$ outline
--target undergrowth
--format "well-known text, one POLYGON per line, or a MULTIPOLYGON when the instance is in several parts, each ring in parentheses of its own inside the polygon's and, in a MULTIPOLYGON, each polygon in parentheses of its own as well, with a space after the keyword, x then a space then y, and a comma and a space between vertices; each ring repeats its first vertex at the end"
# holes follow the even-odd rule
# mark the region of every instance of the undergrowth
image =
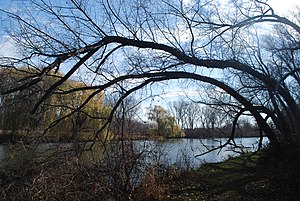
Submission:
POLYGON ((20 154, 8 159, 6 162, 1 164, 0 179, 1 200, 112 200, 200 200, 299 200, 300 196, 300 150, 299 146, 293 146, 283 143, 280 149, 274 149, 271 147, 267 147, 258 152, 252 153, 248 153, 236 158, 231 158, 224 162, 212 164, 205 164, 200 168, 196 170, 183 170, 176 167, 171 167, 155 166, 148 168, 138 185, 129 191, 124 190, 121 182, 124 180, 123 175, 116 168, 123 168, 122 164, 117 164, 113 166, 108 166, 102 163, 97 163, 85 165, 76 157, 67 157, 63 155, 45 160, 39 160, 33 157, 31 152, 20 154))

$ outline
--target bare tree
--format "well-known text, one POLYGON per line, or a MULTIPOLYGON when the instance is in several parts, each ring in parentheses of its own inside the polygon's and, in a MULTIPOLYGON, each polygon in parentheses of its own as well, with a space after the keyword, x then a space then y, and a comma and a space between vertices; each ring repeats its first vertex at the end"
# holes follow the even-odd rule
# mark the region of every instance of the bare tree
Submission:
POLYGON ((187 128, 187 122, 186 120, 187 116, 186 112, 188 105, 184 100, 179 100, 181 101, 177 101, 173 102, 171 107, 174 111, 174 115, 176 119, 178 125, 180 125, 183 129, 187 128))
MULTIPOLYGON (((28 65, 36 68, 38 73, 28 76, 19 86, 7 90, 5 94, 23 90, 42 81, 48 76, 50 71, 64 69, 68 72, 47 89, 43 95, 35 104, 32 113, 36 112, 41 104, 53 94, 57 93, 61 85, 78 71, 84 70, 89 78, 89 85, 81 87, 62 92, 67 94, 82 90, 87 91, 94 89, 78 109, 84 107, 90 99, 98 93, 105 91, 111 93, 115 89, 123 91, 107 119, 109 123, 114 113, 123 100, 137 90, 149 89, 157 83, 170 83, 174 80, 192 80, 196 83, 206 83, 225 93, 241 107, 240 111, 249 111, 274 146, 278 144, 278 137, 265 118, 263 113, 268 115, 278 131, 290 137, 291 143, 299 140, 300 133, 299 106, 297 92, 299 88, 299 67, 297 54, 299 50, 298 40, 300 32, 299 22, 277 15, 267 3, 256 0, 246 1, 232 1, 227 5, 229 9, 220 8, 217 1, 175 1, 171 3, 167 1, 147 1, 143 0, 127 1, 91 1, 87 2, 74 0, 62 1, 41 1, 29 0, 26 4, 27 11, 21 11, 17 8, 10 12, 1 10, 11 19, 7 22, 12 28, 9 33, 20 49, 20 58, 2 58, 2 65, 10 66, 16 68, 21 65, 28 65), (270 46, 262 44, 263 37, 259 34, 260 30, 267 29, 273 30, 271 23, 279 26, 286 38, 287 43, 278 46, 275 53, 270 46), (296 63, 290 67, 285 62, 286 68, 282 68, 280 64, 284 61, 279 57, 286 52, 294 53, 286 57, 290 64, 296 63), (289 117, 289 129, 283 128, 282 123, 289 117)), ((278 39, 280 35, 270 31, 270 38, 278 39)), ((75 114, 74 110, 66 116, 75 114)))
POLYGON ((206 106, 202 108, 202 113, 204 121, 205 127, 205 128, 212 129, 216 129, 214 128, 221 126, 219 125, 220 121, 220 116, 217 110, 208 106, 206 106))
POLYGON ((187 129, 194 129, 195 127, 199 122, 201 114, 200 109, 200 105, 194 102, 189 100, 185 100, 181 99, 182 100, 174 101, 170 107, 173 112, 177 122, 182 128, 187 129))

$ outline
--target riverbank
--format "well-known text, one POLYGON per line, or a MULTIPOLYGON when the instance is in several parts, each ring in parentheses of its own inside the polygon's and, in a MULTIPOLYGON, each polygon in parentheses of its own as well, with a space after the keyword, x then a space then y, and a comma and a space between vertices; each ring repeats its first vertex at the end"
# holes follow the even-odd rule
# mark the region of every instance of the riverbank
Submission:
MULTIPOLYGON (((74 140, 69 133, 61 132, 53 134, 49 133, 43 135, 43 131, 16 130, 0 130, 0 144, 15 144, 20 142, 25 144, 29 143, 33 141, 38 141, 42 143, 67 143, 74 142, 74 140)), ((184 129, 185 136, 181 137, 169 137, 150 135, 149 134, 131 133, 130 135, 126 135, 121 138, 112 134, 107 138, 103 137, 103 139, 110 140, 150 140, 161 141, 171 139, 208 139, 231 138, 231 130, 227 129, 210 129, 199 128, 195 129, 184 129)), ((259 133, 256 132, 256 130, 252 130, 242 131, 238 129, 235 133, 235 138, 245 138, 260 137, 259 133)), ((80 134, 80 138, 76 139, 76 141, 81 142, 86 142, 95 140, 94 137, 94 132, 89 132, 85 131, 80 134)))
MULTIPOLYGON (((69 200, 164 200, 281 200, 298 200, 300 192, 300 148, 291 148, 286 145, 279 153, 269 149, 265 149, 259 152, 244 154, 240 157, 230 159, 220 163, 208 163, 195 170, 186 155, 180 156, 176 163, 171 162, 156 164, 142 163, 138 164, 133 152, 128 151, 131 146, 126 146, 125 158, 127 163, 122 162, 122 154, 107 157, 89 158, 85 155, 80 156, 71 154, 58 147, 57 152, 50 151, 32 152, 28 148, 19 145, 19 149, 6 150, 2 153, 9 153, 2 162, 2 167, 0 173, 0 190, 4 193, 0 194, 0 200, 58 200, 62 199, 69 200), (138 177, 133 171, 126 175, 123 166, 139 168, 136 170, 146 170, 138 177), (136 183, 126 183, 134 174, 141 182, 136 183), (39 153, 49 153, 46 158, 40 157, 39 153), (184 170, 180 168, 180 164, 191 167, 184 170)), ((175 146, 170 146, 171 150, 180 145, 186 147, 186 143, 180 143, 175 146)), ((120 153, 121 147, 114 150, 117 152, 109 152, 115 154, 120 153)), ((198 144, 193 141, 194 146, 199 148, 198 144)), ((173 144, 169 143, 167 147, 173 144)), ((225 158, 229 157, 228 153, 225 158)))
POLYGON ((220 163, 205 164, 199 169, 181 173, 168 178, 164 179, 160 186, 162 194, 161 200, 248 200, 299 200, 300 196, 300 166, 299 151, 292 153, 288 150, 283 151, 286 153, 275 154, 269 150, 265 150, 255 153, 249 153, 239 157, 230 159, 220 163))

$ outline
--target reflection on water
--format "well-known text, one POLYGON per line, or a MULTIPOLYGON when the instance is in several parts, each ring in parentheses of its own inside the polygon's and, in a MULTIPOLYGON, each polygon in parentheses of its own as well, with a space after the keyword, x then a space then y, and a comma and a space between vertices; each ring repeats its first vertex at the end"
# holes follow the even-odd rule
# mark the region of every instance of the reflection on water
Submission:
MULTIPOLYGON (((228 146, 220 150, 216 150, 199 157, 195 158, 194 156, 208 151, 208 149, 216 148, 227 141, 227 138, 223 138, 221 139, 173 139, 161 142, 150 141, 153 145, 157 144, 161 144, 163 157, 165 157, 163 161, 168 161, 169 164, 175 164, 183 166, 187 164, 179 164, 181 163, 188 162, 195 167, 200 167, 204 163, 209 162, 209 163, 222 161, 226 159, 230 156, 235 157, 233 156, 238 156, 240 152, 250 151, 254 151, 258 148, 259 138, 239 138, 235 139, 236 145, 244 148, 233 149, 233 146, 228 146), (182 161, 187 160, 189 161, 182 161)), ((264 145, 268 143, 267 138, 263 138, 263 143, 264 145)))
MULTIPOLYGON (((219 162, 224 160, 231 156, 237 156, 241 149, 232 150, 234 149, 232 147, 228 146, 220 150, 213 151, 200 157, 195 158, 194 156, 202 153, 208 151, 209 148, 214 148, 227 141, 227 137, 222 139, 171 139, 163 141, 153 141, 137 140, 132 143, 137 152, 143 152, 148 156, 144 159, 151 163, 158 163, 168 165, 174 165, 181 167, 188 165, 196 168, 205 162, 219 162)), ((23 155, 27 152, 33 152, 40 157, 48 157, 52 154, 66 151, 72 149, 73 151, 68 153, 74 153, 74 144, 70 143, 44 143, 34 147, 28 147, 17 145, 0 145, 0 161, 5 159, 16 158, 21 154, 23 155)), ((92 150, 86 151, 81 156, 84 161, 97 161, 102 158, 104 147, 100 144, 95 144, 92 150)), ((243 151, 254 151, 257 149, 259 138, 238 138, 234 140, 238 146, 243 147, 243 151)), ((111 141, 105 149, 110 149, 110 147, 114 147, 117 142, 111 141)), ((268 140, 264 137, 263 144, 267 144, 268 140)))

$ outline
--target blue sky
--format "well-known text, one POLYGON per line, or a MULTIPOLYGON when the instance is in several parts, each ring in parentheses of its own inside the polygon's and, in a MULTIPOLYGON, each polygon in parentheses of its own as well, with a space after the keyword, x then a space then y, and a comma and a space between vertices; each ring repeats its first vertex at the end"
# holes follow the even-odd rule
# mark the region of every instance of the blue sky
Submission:
MULTIPOLYGON (((4 26, 5 19, 1 13, 0 11, 0 55, 11 56, 15 56, 14 53, 14 49, 10 42, 10 40, 5 31, 4 26)), ((285 1, 279 0, 269 0, 270 5, 274 8, 275 12, 285 15, 287 10, 288 10, 296 7, 293 5, 297 4, 300 5, 299 0, 283 0, 285 1)), ((29 1, 27 0, 0 0, 0 9, 4 9, 4 10, 12 7, 12 6, 17 4, 18 7, 22 7, 23 4, 27 4, 25 3, 29 1)), ((185 3, 188 3, 193 0, 181 0, 185 3)), ((219 0, 224 2, 225 3, 231 0, 219 0)), ((41 0, 36 0, 39 1, 41 0)), ((90 0, 85 0, 88 1, 90 0)))
MULTIPOLYGON (((7 9, 9 7, 11 0, 0 0, 0 9, 7 9)), ((0 29, 1 28, 3 27, 0 27, 0 29)), ((0 16, 1 17, 1 13, 0 16)), ((0 24, 1 25, 1 21, 0 24)), ((1 19, 3 18, 0 18, 1 19)))
POLYGON ((12 0, 1 0, 0 3, 0 8, 3 9, 7 8, 9 5, 11 1, 12 0))
MULTIPOLYGON (((2 45, 3 47, 4 40, 3 38, 6 34, 3 29, 3 24, 2 19, 3 21, 3 16, 1 14, 0 12, 0 43, 3 43, 1 44, 0 45, 0 49, 2 45)), ((6 10, 7 9, 8 9, 11 4, 11 2, 14 0, 0 0, 0 9, 6 10)))
MULTIPOLYGON (((9 40, 3 28, 3 24, 1 20, 3 19, 3 15, 2 17, 0 12, 0 55, 10 56, 14 56, 14 49, 9 40)), ((297 4, 299 5, 298 1, 300 0, 283 0, 285 1, 279 0, 269 0, 270 5, 274 8, 275 12, 285 15, 287 10, 288 10, 296 7, 293 5, 297 4)), ((27 0, 0 0, 0 9, 7 9, 11 6, 17 4, 21 7, 23 3, 27 2, 27 0)), ((173 91, 172 93, 168 94, 168 96, 176 98, 176 96, 181 95, 182 95, 182 88, 181 91, 173 91)), ((163 102, 162 98, 156 97, 158 98, 155 98, 157 102, 163 102)), ((182 0, 186 3, 190 2, 192 0, 182 0)), ((225 2, 230 0, 221 0, 225 2)))
MULTIPOLYGON (((298 1, 300 0, 283 0, 285 1, 279 0, 269 0, 270 5, 274 8, 275 12, 277 12, 284 15, 289 9, 294 8, 295 8, 295 5, 300 4, 298 1)), ((10 7, 11 5, 16 3, 20 5, 23 5, 21 4, 28 1, 26 0, 0 0, 0 9, 6 9, 10 7)), ((2 20, 3 18, 0 13, 0 43, 3 43, 3 41, 2 37, 5 36, 5 32, 3 32, 3 26, 1 22, 1 18, 2 20)), ((192 0, 183 0, 183 2, 187 3, 192 0)), ((225 2, 229 0, 223 0, 225 2)))
MULTIPOLYGON (((11 56, 15 56, 14 53, 14 49, 10 42, 10 40, 7 35, 5 31, 4 26, 5 19, 2 14, 4 14, 0 12, 0 55, 11 56)), ((279 0, 269 0, 270 5, 274 8, 275 12, 276 12, 282 15, 286 15, 288 10, 295 8, 296 4, 300 5, 299 0, 283 0, 285 1, 279 0)), ((7 9, 12 7, 12 6, 17 4, 18 7, 22 7, 29 0, 0 0, 0 9, 6 10, 7 9)), ((193 0, 181 0, 185 3, 188 3, 193 0)), ((231 0, 220 0, 225 3, 231 0)), ((85 0, 88 1, 90 0, 85 0)))

